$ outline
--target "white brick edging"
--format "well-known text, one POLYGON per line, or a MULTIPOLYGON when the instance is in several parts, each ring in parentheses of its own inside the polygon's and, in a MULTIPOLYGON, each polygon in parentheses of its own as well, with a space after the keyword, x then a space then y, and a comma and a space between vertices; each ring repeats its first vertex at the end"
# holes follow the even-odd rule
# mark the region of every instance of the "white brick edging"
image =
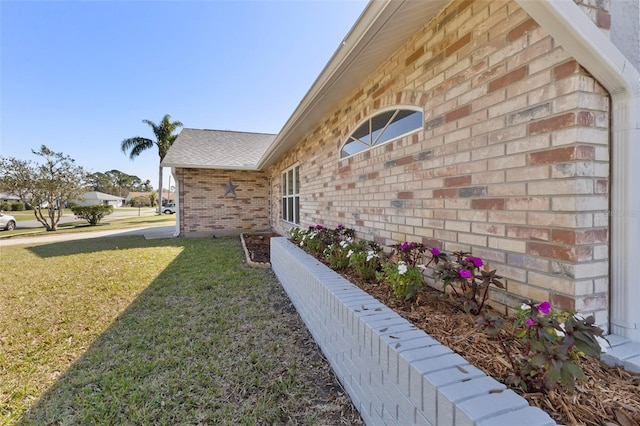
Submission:
POLYGON ((273 270, 367 425, 496 425, 543 426, 556 424, 544 411, 528 405, 526 400, 470 364, 462 357, 414 326, 390 309, 284 238, 271 238, 271 262, 273 270))

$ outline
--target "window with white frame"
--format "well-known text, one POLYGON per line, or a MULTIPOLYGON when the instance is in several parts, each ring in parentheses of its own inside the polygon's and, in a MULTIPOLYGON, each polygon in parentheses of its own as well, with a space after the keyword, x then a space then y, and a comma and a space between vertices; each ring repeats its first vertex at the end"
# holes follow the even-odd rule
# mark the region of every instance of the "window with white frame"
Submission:
POLYGON ((349 136, 343 145, 340 154, 340 158, 346 158, 350 156, 397 139, 419 130, 423 128, 423 114, 421 110, 404 107, 397 107, 397 108, 386 110, 378 113, 364 120, 349 136))
POLYGON ((300 222, 299 216, 300 206, 300 189, 299 166, 295 166, 283 172, 282 177, 282 219, 293 224, 299 224, 300 222))

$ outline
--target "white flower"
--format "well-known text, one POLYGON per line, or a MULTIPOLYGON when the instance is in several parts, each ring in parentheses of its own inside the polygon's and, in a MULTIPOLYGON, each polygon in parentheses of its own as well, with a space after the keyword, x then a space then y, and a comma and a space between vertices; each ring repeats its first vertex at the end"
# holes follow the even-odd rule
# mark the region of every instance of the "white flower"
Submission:
POLYGON ((371 251, 368 251, 366 260, 367 262, 371 260, 372 258, 376 258, 379 257, 377 253, 376 254, 373 250, 369 250, 371 251))
POLYGON ((416 266, 418 267, 417 268, 424 270, 428 269, 427 268, 425 265, 421 264, 416 266))
POLYGON ((530 305, 523 303, 520 307, 521 310, 526 311, 531 309, 530 305))
POLYGON ((398 264, 398 273, 401 275, 405 274, 407 271, 407 266, 405 262, 404 261, 400 261, 398 264))
POLYGON ((347 254, 347 257, 350 258, 353 253, 353 250, 349 250, 347 254))
POLYGON ((299 244, 301 248, 304 244, 304 240, 303 240, 299 243, 299 244))
POLYGON ((349 243, 350 242, 342 240, 344 241, 340 241, 340 243, 339 243, 342 248, 346 248, 349 244, 349 243))

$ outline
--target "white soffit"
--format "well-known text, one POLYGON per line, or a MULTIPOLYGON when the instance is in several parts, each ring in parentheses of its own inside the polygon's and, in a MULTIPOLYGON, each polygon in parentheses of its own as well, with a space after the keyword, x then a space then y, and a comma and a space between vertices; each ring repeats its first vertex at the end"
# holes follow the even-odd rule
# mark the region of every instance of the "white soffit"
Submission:
POLYGON ((430 21, 448 4, 451 0, 414 0, 396 1, 371 1, 356 23, 293 113, 259 163, 257 168, 263 168, 272 164, 298 142, 304 135, 313 130, 322 119, 408 40, 416 32, 430 21))

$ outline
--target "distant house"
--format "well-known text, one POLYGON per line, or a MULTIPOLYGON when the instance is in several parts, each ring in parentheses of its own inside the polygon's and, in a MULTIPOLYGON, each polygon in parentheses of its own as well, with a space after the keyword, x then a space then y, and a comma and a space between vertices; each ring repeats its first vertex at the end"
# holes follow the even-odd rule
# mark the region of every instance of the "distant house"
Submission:
POLYGON ((277 136, 184 129, 162 162, 177 180, 179 234, 230 233, 269 227, 283 234, 292 227, 345 225, 355 230, 357 236, 386 246, 413 240, 449 251, 471 251, 487 261, 505 277, 506 290, 491 292, 492 304, 506 312, 524 300, 550 300, 554 307, 595 315, 598 324, 635 342, 640 342, 640 291, 634 257, 640 250, 640 192, 635 184, 640 178, 640 26, 637 1, 470 0, 371 1, 277 136))
POLYGON ((6 193, 0 193, 0 202, 19 202, 20 200, 20 198, 14 195, 6 193))
POLYGON ((91 191, 83 194, 81 198, 70 201, 75 204, 80 206, 99 205, 110 205, 115 208, 122 207, 125 201, 125 198, 104 193, 96 191, 91 191))
POLYGON ((140 204, 144 206, 148 206, 150 205, 150 201, 149 192, 129 192, 129 193, 125 199, 125 204, 130 205, 133 200, 137 200, 140 204))

